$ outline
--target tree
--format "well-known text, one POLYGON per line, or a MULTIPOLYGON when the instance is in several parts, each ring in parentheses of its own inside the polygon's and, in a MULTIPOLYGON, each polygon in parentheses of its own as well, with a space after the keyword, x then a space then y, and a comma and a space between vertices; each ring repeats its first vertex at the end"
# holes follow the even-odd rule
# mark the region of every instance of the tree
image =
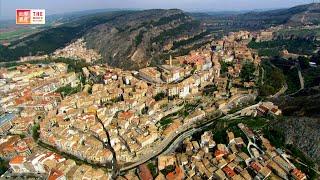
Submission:
POLYGON ((316 63, 318 65, 320 65, 320 52, 319 50, 318 54, 312 56, 310 61, 316 63))
POLYGON ((240 73, 240 78, 241 78, 243 82, 247 82, 252 80, 253 79, 254 79, 255 66, 254 65, 252 62, 246 61, 243 65, 242 69, 240 73))
POLYGON ((275 93, 275 90, 272 86, 265 84, 261 87, 260 88, 260 93, 259 91, 260 95, 261 96, 267 96, 271 95, 275 93))
POLYGON ((163 92, 158 93, 155 97, 155 100, 158 101, 162 100, 165 96, 165 93, 163 92))
POLYGON ((38 140, 38 139, 40 135, 39 131, 40 129, 40 125, 39 124, 35 124, 32 128, 32 136, 34 140, 38 140))
POLYGON ((227 63, 227 62, 222 61, 220 62, 221 68, 221 74, 222 74, 228 71, 228 67, 231 66, 233 66, 233 63, 231 62, 227 63))
POLYGON ((302 69, 306 69, 310 67, 309 63, 309 59, 303 56, 299 56, 298 59, 299 64, 301 68, 302 69))
POLYGON ((278 69, 274 69, 271 73, 270 76, 269 81, 270 79, 270 84, 276 89, 280 89, 283 85, 285 81, 285 78, 283 73, 278 69))
POLYGON ((8 161, 4 160, 5 159, 0 158, 0 175, 4 174, 8 169, 8 163, 9 165, 8 161))

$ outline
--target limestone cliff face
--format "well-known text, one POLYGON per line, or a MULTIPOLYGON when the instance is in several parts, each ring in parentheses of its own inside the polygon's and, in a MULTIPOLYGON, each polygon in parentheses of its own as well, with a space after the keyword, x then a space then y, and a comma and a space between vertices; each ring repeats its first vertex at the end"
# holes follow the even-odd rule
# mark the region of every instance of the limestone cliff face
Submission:
POLYGON ((193 19, 182 11, 177 9, 167 10, 158 10, 151 10, 131 12, 125 15, 117 17, 110 22, 98 25, 87 32, 84 36, 88 46, 100 52, 104 59, 109 65, 126 69, 135 69, 147 66, 151 64, 156 64, 162 59, 154 59, 155 56, 160 54, 164 51, 170 51, 171 48, 174 41, 178 41, 182 37, 192 37, 200 33, 204 30, 200 22, 193 19))

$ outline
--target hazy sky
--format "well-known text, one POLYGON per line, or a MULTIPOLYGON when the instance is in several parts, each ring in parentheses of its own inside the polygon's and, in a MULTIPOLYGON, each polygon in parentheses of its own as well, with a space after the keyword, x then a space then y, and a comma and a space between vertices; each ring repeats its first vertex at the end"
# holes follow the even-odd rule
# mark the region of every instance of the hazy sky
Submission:
POLYGON ((9 18, 15 18, 15 9, 20 8, 33 8, 46 9, 46 14, 52 14, 91 9, 119 8, 136 9, 165 8, 177 8, 190 11, 198 11, 202 10, 211 11, 219 11, 240 10, 263 9, 270 9, 288 7, 300 4, 313 2, 310 0, 0 0, 0 19, 9 18))

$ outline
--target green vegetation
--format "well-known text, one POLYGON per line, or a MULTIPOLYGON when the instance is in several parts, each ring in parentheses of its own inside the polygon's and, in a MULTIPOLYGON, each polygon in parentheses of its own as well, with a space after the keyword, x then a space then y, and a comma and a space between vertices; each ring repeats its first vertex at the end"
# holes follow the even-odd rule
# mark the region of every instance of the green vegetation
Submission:
POLYGON ((209 85, 205 87, 204 87, 203 91, 204 95, 208 96, 213 95, 214 92, 218 90, 217 89, 216 85, 209 85))
POLYGON ((299 90, 301 88, 300 86, 300 82, 298 74, 298 70, 296 66, 295 67, 295 62, 298 62, 301 68, 302 75, 304 79, 305 84, 305 88, 313 87, 314 86, 318 86, 320 83, 320 67, 311 67, 310 68, 309 63, 312 59, 313 58, 318 56, 314 54, 311 58, 303 57, 299 57, 296 59, 291 59, 287 60, 282 58, 276 57, 272 59, 272 61, 278 68, 282 69, 284 75, 287 83, 288 85, 288 89, 286 93, 290 94, 295 92, 299 90))
POLYGON ((165 98, 166 96, 167 95, 163 92, 158 93, 155 97, 155 100, 158 101, 159 101, 165 98))
POLYGON ((9 162, 1 158, 0 159, 0 175, 4 174, 8 169, 9 162))
POLYGON ((185 117, 184 118, 188 116, 190 112, 194 111, 197 106, 198 106, 200 102, 198 101, 195 103, 191 103, 185 104, 183 108, 177 112, 170 114, 162 118, 158 123, 159 124, 161 128, 165 129, 168 125, 172 123, 176 116, 183 117, 185 117))
POLYGON ((9 42, 22 36, 27 35, 35 31, 34 29, 28 28, 19 28, 21 29, 12 30, 14 31, 2 32, 0 34, 0 41, 6 40, 4 41, 9 41, 9 42))
POLYGON ((300 83, 298 73, 298 69, 296 68, 294 68, 290 70, 285 70, 283 71, 285 76, 286 82, 288 86, 288 88, 286 92, 288 94, 294 93, 295 92, 299 90, 300 88, 300 83))
MULTIPOLYGON (((123 101, 123 97, 121 96, 118 97, 110 100, 112 103, 116 103, 122 101, 123 101)), ((92 92, 89 93, 92 94, 92 92)))
POLYGON ((158 26, 165 25, 175 20, 185 19, 189 17, 187 16, 183 13, 177 13, 179 14, 175 14, 167 17, 163 17, 158 20, 158 21, 150 23, 154 26, 158 26))
POLYGON ((219 120, 217 124, 213 130, 212 130, 214 138, 214 140, 218 143, 228 144, 226 131, 232 131, 235 135, 235 137, 242 137, 245 143, 246 141, 247 143, 247 139, 243 132, 239 129, 237 125, 240 123, 246 124, 249 127, 253 129, 258 130, 263 128, 267 125, 269 124, 270 120, 266 118, 260 117, 254 117, 256 118, 250 117, 244 117, 244 118, 229 120, 227 121, 223 120, 219 120))
POLYGON ((301 69, 305 69, 310 68, 309 61, 310 63, 310 59, 306 57, 302 56, 299 56, 297 60, 298 60, 299 66, 300 64, 301 69))
POLYGON ((305 87, 309 87, 318 86, 320 83, 320 67, 316 67, 318 68, 312 68, 305 70, 302 71, 303 79, 304 77, 305 87))
POLYGON ((159 55, 153 57, 152 62, 155 65, 162 63, 161 60, 165 60, 170 58, 170 55, 175 56, 173 57, 188 55, 192 50, 197 49, 198 49, 209 43, 211 43, 211 40, 207 40, 209 41, 206 41, 195 44, 191 47, 186 48, 182 48, 177 51, 173 52, 165 52, 159 55))
POLYGON ((320 65, 320 49, 317 53, 312 55, 310 59, 310 61, 316 63, 318 65, 320 65))
POLYGON ((25 64, 29 63, 30 64, 41 64, 58 63, 64 63, 68 64, 68 72, 75 72, 77 73, 82 72, 82 68, 85 67, 89 66, 91 64, 86 63, 86 62, 81 60, 77 60, 66 58, 60 58, 54 59, 48 58, 50 59, 41 60, 37 60, 25 62, 21 62, 17 63, 16 62, 8 63, 4 64, 6 65, 1 65, 0 68, 1 66, 6 67, 11 67, 25 64))
POLYGON ((296 167, 304 172, 308 175, 310 179, 317 179, 318 177, 318 175, 310 168, 315 166, 315 163, 307 157, 306 157, 304 153, 294 146, 290 144, 287 144, 286 146, 287 150, 289 150, 292 155, 302 162, 308 166, 308 167, 305 166, 295 161, 293 162, 296 167))
POLYGON ((21 45, 16 47, 17 48, 11 49, 10 47, 15 45, 19 45, 21 40, 19 40, 8 47, 0 46, 0 54, 1 54, 0 58, 7 61, 14 60, 18 60, 19 58, 20 57, 29 55, 30 53, 33 55, 42 55, 50 53, 59 48, 63 46, 70 41, 75 38, 78 37, 79 29, 76 28, 78 27, 57 27, 59 28, 54 28, 38 33, 29 36, 29 37, 22 39, 25 40, 25 45, 21 45), (37 41, 33 40, 37 38, 37 41))
POLYGON ((278 49, 276 48, 270 48, 268 49, 260 49, 259 48, 258 53, 260 56, 264 56, 271 57, 280 56, 280 53, 278 49))
POLYGON ((260 85, 259 91, 260 96, 268 96, 274 94, 280 90, 285 83, 285 77, 281 70, 272 65, 269 61, 263 61, 262 63, 262 67, 263 67, 265 72, 264 77, 264 84, 262 85, 260 85))
POLYGON ((68 86, 62 87, 56 90, 56 92, 60 93, 64 96, 69 95, 71 95, 81 91, 81 86, 79 85, 76 87, 71 87, 71 85, 66 85, 68 86))
POLYGON ((128 14, 129 13, 124 11, 122 12, 116 12, 104 13, 97 15, 87 16, 75 21, 56 27, 52 28, 36 33, 24 38, 17 40, 13 42, 7 47, 0 45, 0 57, 1 61, 10 61, 17 60, 21 57, 31 55, 40 55, 49 54, 53 52, 57 49, 63 47, 68 43, 73 40, 83 36, 88 30, 100 24, 112 21, 116 18, 124 14, 128 14))
POLYGON ((297 148, 291 144, 287 144, 289 145, 286 145, 286 148, 295 156, 293 157, 298 157, 301 161, 306 163, 306 164, 311 166, 312 168, 315 164, 315 163, 304 155, 304 153, 297 148))
POLYGON ((163 31, 164 32, 161 32, 159 36, 153 38, 151 41, 154 42, 161 44, 165 42, 165 41, 171 37, 176 37, 178 35, 185 34, 191 31, 193 31, 191 30, 200 26, 200 21, 190 21, 192 22, 187 22, 182 24, 175 28, 163 31))
POLYGON ((226 62, 222 61, 220 62, 221 66, 221 71, 220 69, 221 74, 228 72, 228 68, 229 66, 233 66, 233 63, 231 62, 226 62))
POLYGON ((168 117, 166 118, 164 118, 159 121, 160 126, 164 129, 170 124, 173 122, 172 118, 168 117))
MULTIPOLYGON (((318 57, 316 56, 318 55, 314 55, 310 58, 304 57, 298 57, 298 59, 297 60, 301 68, 302 75, 305 83, 305 87, 307 88, 317 86, 320 84, 320 67, 311 67, 310 68, 309 63, 312 59, 313 61, 316 60, 312 58, 318 57)), ((288 93, 292 93, 298 91, 300 88, 300 83, 298 73, 298 69, 296 68, 291 69, 284 66, 278 65, 279 68, 283 69, 287 82, 288 86, 288 93)), ((286 60, 277 59, 280 61, 285 62, 286 60)), ((294 59, 290 61, 294 62, 294 59)))
POLYGON ((170 165, 165 168, 166 169, 161 170, 161 173, 165 176, 171 172, 173 172, 175 170, 175 166, 171 165, 170 165))
POLYGON ((280 148, 285 146, 285 136, 283 132, 279 129, 277 129, 268 127, 264 129, 263 130, 264 136, 270 141, 272 145, 273 145, 277 148, 280 148))
POLYGON ((144 31, 140 31, 138 35, 136 36, 134 42, 135 40, 135 45, 137 46, 142 42, 144 33, 146 32, 144 31))
POLYGON ((243 82, 248 82, 254 79, 255 66, 254 66, 253 62, 246 61, 243 65, 243 66, 240 73, 240 77, 243 82))
POLYGON ((187 117, 190 113, 191 112, 195 110, 198 106, 200 102, 199 101, 195 103, 189 103, 185 104, 184 108, 180 111, 179 112, 180 116, 187 117))
POLYGON ((241 122, 245 124, 249 127, 255 130, 261 129, 262 128, 269 124, 269 122, 273 119, 269 117, 268 118, 260 117, 244 117, 240 119, 240 122, 237 122, 237 124, 241 122))
POLYGON ((196 35, 193 37, 189 39, 183 40, 176 42, 173 43, 173 45, 172 49, 176 49, 183 46, 187 45, 202 39, 206 36, 210 34, 212 32, 208 31, 205 31, 201 33, 197 35, 196 35))
MULTIPOLYGON (((294 161, 295 166, 304 172, 308 175, 310 179, 316 179, 317 175, 310 167, 314 167, 314 163, 299 150, 295 146, 286 144, 285 141, 285 135, 281 129, 276 128, 271 125, 271 122, 276 122, 269 118, 257 117, 255 118, 248 117, 244 118, 226 121, 219 121, 215 127, 213 131, 214 139, 217 143, 222 143, 227 144, 227 136, 226 131, 232 131, 236 137, 242 137, 247 144, 247 140, 244 134, 237 126, 238 123, 244 123, 249 127, 256 130, 262 130, 264 135, 271 143, 271 144, 277 148, 284 148, 290 151, 293 157, 297 157, 300 161, 307 165, 308 167, 306 167, 294 161)), ((244 146, 241 151, 247 152, 247 150, 244 146)), ((282 120, 281 118, 277 121, 282 120)))
POLYGON ((222 129, 224 130, 220 130, 215 132, 214 131, 213 138, 216 142, 216 143, 221 144, 228 144, 226 129, 222 129))
POLYGON ((291 144, 286 144, 285 139, 285 135, 281 129, 276 128, 272 126, 270 126, 263 129, 263 133, 264 135, 271 143, 273 145, 277 148, 282 148, 287 150, 293 155, 291 156, 296 158, 300 161, 308 166, 308 167, 302 165, 295 161, 293 161, 294 165, 308 175, 310 179, 317 179, 317 174, 310 168, 314 167, 314 162, 310 159, 301 151, 298 148, 291 144))
POLYGON ((320 28, 312 29, 304 29, 296 28, 294 29, 283 29, 277 32, 276 35, 282 37, 292 37, 292 36, 304 38, 305 37, 320 37, 320 28))
POLYGON ((32 127, 32 136, 35 141, 37 141, 39 138, 40 134, 39 129, 40 131, 40 126, 38 123, 36 124, 32 127))
POLYGON ((267 56, 269 57, 278 56, 280 51, 287 49, 290 53, 301 54, 305 54, 309 55, 313 53, 317 48, 317 46, 318 42, 310 40, 300 39, 292 39, 294 40, 286 39, 282 39, 280 40, 276 40, 260 42, 256 42, 252 41, 249 43, 249 47, 255 49, 257 49, 260 56, 267 56))
POLYGON ((151 162, 150 161, 147 165, 147 166, 151 172, 154 179, 155 178, 157 177, 157 168, 155 164, 151 162))
POLYGON ((273 57, 275 58, 272 58, 271 62, 273 62, 277 68, 281 69, 283 74, 285 78, 285 82, 287 83, 288 87, 286 93, 290 94, 299 90, 300 88, 300 83, 298 75, 298 70, 295 64, 295 60, 294 60, 290 58, 288 60, 283 58, 277 57, 273 57))

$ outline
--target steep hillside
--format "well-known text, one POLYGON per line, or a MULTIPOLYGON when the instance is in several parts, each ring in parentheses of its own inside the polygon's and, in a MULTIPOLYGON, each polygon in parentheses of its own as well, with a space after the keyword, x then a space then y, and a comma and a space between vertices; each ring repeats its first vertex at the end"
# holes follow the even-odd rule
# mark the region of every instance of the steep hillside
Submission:
POLYGON ((297 26, 309 24, 320 24, 320 3, 311 3, 313 4, 308 4, 297 6, 291 8, 285 9, 279 9, 275 10, 265 11, 241 13, 237 12, 220 14, 208 13, 197 14, 193 14, 193 16, 206 22, 212 28, 220 27, 226 30, 229 29, 252 29, 252 30, 268 28, 269 27, 283 24, 293 26, 297 26))
POLYGON ((4 46, 0 45, 0 62, 7 61, 12 61, 19 60, 20 57, 32 55, 41 55, 48 54, 53 52, 57 49, 63 47, 72 41, 78 38, 83 36, 87 31, 96 26, 100 24, 112 21, 116 18, 121 16, 130 14, 130 11, 123 12, 112 12, 102 13, 80 17, 75 20, 53 28, 48 29, 17 40, 13 42, 8 46, 4 46))
POLYGON ((239 15, 239 20, 255 21, 268 24, 280 24, 299 25, 317 23, 319 22, 314 21, 315 16, 316 17, 320 17, 320 5, 315 3, 316 4, 309 4, 297 6, 287 9, 283 9, 275 10, 260 12, 252 12, 244 14, 240 16, 239 15))
POLYGON ((97 11, 97 13, 89 14, 82 16, 77 15, 75 19, 71 19, 62 25, 39 32, 12 42, 9 46, 4 46, 0 45, 0 62, 7 61, 15 61, 24 56, 49 54, 67 45, 78 38, 84 37, 89 48, 92 48, 100 52, 103 57, 104 62, 114 66, 129 69, 134 69, 152 64, 152 65, 159 64, 171 54, 176 55, 182 55, 209 42, 212 38, 212 32, 216 32, 217 36, 231 31, 246 30, 253 30, 267 28, 271 26, 283 24, 300 26, 307 24, 319 24, 320 18, 320 4, 314 3, 291 8, 260 12, 238 13, 217 13, 209 14, 203 13, 189 14, 177 9, 165 10, 158 9, 141 11, 123 11, 105 12, 97 11))
POLYGON ((293 14, 290 18, 287 23, 290 25, 296 25, 315 24, 319 24, 320 22, 320 3, 313 3, 315 4, 303 5, 299 7, 304 11, 299 13, 293 14))
POLYGON ((134 11, 127 11, 109 12, 86 15, 70 22, 57 27, 46 30, 18 40, 10 44, 8 47, 0 46, 0 61, 9 61, 18 60, 21 56, 50 54, 59 48, 63 47, 78 38, 84 37, 89 47, 94 49, 101 53, 105 62, 113 66, 129 69, 134 69, 152 64, 156 64, 168 57, 169 52, 177 52, 183 47, 192 47, 206 40, 206 37, 209 33, 203 27, 201 22, 193 19, 182 11, 175 9, 168 10, 154 9, 156 10, 134 11), (168 54, 164 57, 160 57, 164 51, 168 54))
POLYGON ((320 134, 319 127, 320 129, 320 119, 318 118, 302 117, 297 117, 289 116, 291 117, 286 117, 285 120, 281 121, 274 125, 275 127, 283 132, 285 136, 286 144, 292 144, 297 147, 303 152, 307 155, 312 158, 312 160, 318 164, 319 166, 320 162, 320 148, 319 144, 320 142, 319 138, 320 134))
POLYGON ((108 64, 118 67, 133 69, 140 67, 144 67, 151 64, 157 64, 161 59, 156 58, 163 52, 173 48, 173 42, 176 42, 191 38, 198 35, 204 31, 200 22, 193 19, 180 10, 173 9, 171 10, 149 10, 136 12, 128 16, 119 17, 110 23, 108 22, 97 26, 88 31, 85 37, 89 47, 98 50, 102 55, 108 64))

